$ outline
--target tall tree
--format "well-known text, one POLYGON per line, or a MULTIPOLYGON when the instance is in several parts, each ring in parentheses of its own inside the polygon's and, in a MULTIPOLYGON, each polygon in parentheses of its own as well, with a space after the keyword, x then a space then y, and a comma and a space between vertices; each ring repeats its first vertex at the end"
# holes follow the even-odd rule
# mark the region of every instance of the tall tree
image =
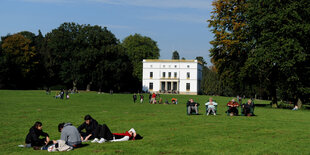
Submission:
POLYGON ((141 85, 142 75, 142 60, 145 59, 158 59, 160 55, 159 50, 158 46, 157 48, 157 43, 149 37, 143 36, 139 34, 135 34, 127 37, 123 40, 122 45, 124 47, 127 54, 133 66, 133 77, 137 79, 137 85, 141 85))
POLYGON ((1 38, 4 39, 1 44, 2 52, 2 60, 1 65, 6 66, 5 68, 1 69, 2 75, 6 79, 2 79, 6 86, 3 87, 7 88, 20 89, 24 89, 35 88, 32 80, 36 81, 37 69, 39 61, 33 39, 34 34, 30 32, 23 32, 1 38))
POLYGON ((245 13, 247 9, 247 5, 246 0, 216 0, 212 2, 213 8, 211 19, 208 21, 214 35, 214 39, 210 42, 213 46, 210 51, 212 59, 217 70, 221 81, 223 82, 226 87, 230 87, 235 91, 234 94, 242 93, 242 89, 241 85, 244 83, 240 79, 240 72, 244 64, 247 59, 248 39, 248 33, 246 17, 245 13))
POLYGON ((176 51, 174 51, 172 55, 172 60, 179 60, 180 58, 179 53, 176 51))
POLYGON ((244 70, 249 72, 247 74, 256 74, 260 81, 260 83, 265 83, 272 97, 273 104, 277 104, 277 90, 281 89, 296 100, 300 99, 304 101, 308 98, 310 93, 309 78, 304 78, 309 76, 309 60, 310 21, 310 2, 306 0, 295 1, 293 0, 282 1, 278 0, 274 1, 263 1, 249 0, 248 21, 252 39, 252 48, 244 70))

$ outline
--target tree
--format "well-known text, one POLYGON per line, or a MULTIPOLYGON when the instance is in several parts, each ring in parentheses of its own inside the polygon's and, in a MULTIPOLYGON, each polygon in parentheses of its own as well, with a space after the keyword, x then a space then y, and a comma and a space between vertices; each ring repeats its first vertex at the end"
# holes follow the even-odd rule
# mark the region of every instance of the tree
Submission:
POLYGON ((247 59, 248 45, 248 33, 246 17, 245 13, 247 9, 247 5, 246 0, 216 0, 211 4, 215 7, 213 8, 211 19, 207 21, 209 22, 209 27, 211 27, 214 34, 214 39, 210 42, 213 46, 210 51, 213 62, 217 70, 220 79, 226 87, 231 87, 235 95, 242 93, 242 86, 245 82, 241 81, 240 74, 241 69, 247 59))
POLYGON ((277 104, 277 91, 281 90, 286 95, 290 96, 297 102, 298 98, 304 101, 308 98, 310 93, 309 78, 304 78, 309 76, 309 62, 310 16, 310 2, 306 0, 296 1, 292 0, 284 1, 261 1, 249 0, 248 20, 251 37, 251 51, 247 60, 244 70, 248 72, 244 74, 255 74, 258 78, 260 82, 265 84, 271 95, 273 104, 277 104))
POLYGON ((180 58, 179 53, 176 51, 174 51, 172 55, 172 60, 179 60, 180 58))
POLYGON ((208 64, 207 63, 204 59, 203 57, 199 56, 198 57, 197 55, 196 60, 198 60, 198 63, 199 61, 202 65, 202 66, 206 67, 204 66, 208 64))
POLYGON ((2 76, 2 82, 4 88, 23 89, 35 88, 35 85, 32 85, 37 78, 37 69, 39 62, 36 49, 34 45, 34 41, 33 40, 35 35, 30 32, 21 32, 16 34, 7 36, 2 38, 1 47, 2 51, 0 55, 1 55, 1 66, 2 66, 0 71, 2 76))
POLYGON ((150 38, 145 36, 141 36, 140 34, 135 34, 127 37, 123 40, 122 45, 124 48, 133 66, 133 74, 132 72, 133 77, 137 79, 137 83, 136 84, 140 86, 142 84, 140 84, 142 80, 142 60, 145 59, 158 59, 160 55, 159 50, 158 46, 157 48, 157 43, 150 38))

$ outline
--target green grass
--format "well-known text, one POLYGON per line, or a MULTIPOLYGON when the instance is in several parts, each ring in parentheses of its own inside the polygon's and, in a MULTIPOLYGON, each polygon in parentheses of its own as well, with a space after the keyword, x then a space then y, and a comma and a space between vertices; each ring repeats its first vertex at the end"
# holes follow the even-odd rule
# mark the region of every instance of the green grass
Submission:
MULTIPOLYGON (((135 141, 95 144, 88 142, 88 146, 66 153, 69 154, 93 154, 97 153, 102 154, 309 154, 310 150, 309 143, 310 145, 310 114, 308 110, 293 111, 285 109, 276 109, 260 107, 255 108, 256 117, 246 117, 242 116, 234 117, 227 116, 224 112, 227 110, 226 104, 231 98, 215 96, 213 98, 219 103, 217 116, 206 116, 204 103, 208 100, 209 96, 164 95, 160 95, 164 100, 176 97, 179 101, 179 105, 151 105, 146 103, 140 104, 133 104, 132 98, 132 94, 98 94, 94 92, 83 92, 71 95, 69 100, 54 99, 51 95, 46 95, 44 91, 16 91, 0 90, 0 108, 1 112, 0 131, 0 154, 36 154, 49 153, 46 151, 37 151, 30 149, 16 147, 19 144, 23 144, 28 131, 35 121, 41 121, 43 124, 43 130, 51 135, 51 139, 60 139, 60 134, 57 130, 57 125, 62 122, 70 122, 77 126, 81 124, 85 115, 89 114, 101 124, 106 123, 113 132, 122 132, 128 130, 133 127, 139 133, 144 136, 143 140, 135 141), (185 103, 190 97, 200 103, 199 113, 203 115, 186 115, 185 103)), ((263 104, 268 104, 268 101, 260 101, 258 100, 254 103, 263 104)), ((147 94, 144 99, 148 99, 147 94)))

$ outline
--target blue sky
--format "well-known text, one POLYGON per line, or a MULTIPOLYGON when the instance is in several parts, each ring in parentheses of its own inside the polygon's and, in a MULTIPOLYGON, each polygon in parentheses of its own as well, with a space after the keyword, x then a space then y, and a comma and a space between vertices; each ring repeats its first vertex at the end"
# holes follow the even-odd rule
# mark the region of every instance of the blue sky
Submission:
POLYGON ((45 34, 56 28, 61 24, 65 22, 75 22, 81 24, 85 24, 105 26, 121 40, 130 35, 136 33, 150 37, 157 42, 157 44, 160 49, 161 59, 170 59, 174 50, 178 51, 181 57, 188 59, 193 59, 197 56, 203 56, 210 66, 209 50, 211 46, 209 42, 212 40, 213 36, 206 21, 210 18, 211 6, 212 0, 1 0, 0 5, 0 36, 4 36, 9 33, 12 34, 22 31, 29 31, 37 34, 39 29, 45 34))

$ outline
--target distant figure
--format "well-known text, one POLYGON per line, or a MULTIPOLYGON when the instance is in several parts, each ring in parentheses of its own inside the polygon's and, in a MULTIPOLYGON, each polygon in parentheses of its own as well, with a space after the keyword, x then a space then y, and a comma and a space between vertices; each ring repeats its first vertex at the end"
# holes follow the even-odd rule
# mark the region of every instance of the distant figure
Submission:
POLYGON ((153 92, 151 100, 151 104, 155 104, 156 96, 155 92, 154 94, 153 92))
POLYGON ((50 88, 46 88, 46 94, 49 95, 51 94, 50 88))
POLYGON ((81 144, 81 137, 77 128, 70 123, 60 123, 58 126, 58 131, 61 132, 61 140, 63 140, 65 141, 67 145, 74 147, 79 147, 81 144))
POLYGON ((140 103, 143 103, 144 97, 141 93, 140 98, 140 103))
POLYGON ((235 101, 233 98, 232 100, 227 103, 228 108, 229 106, 228 113, 230 113, 230 116, 237 116, 238 115, 238 111, 237 107, 240 105, 236 102, 235 101))
POLYGON ((195 110, 196 115, 198 115, 198 108, 199 104, 195 102, 194 101, 192 98, 187 102, 187 111, 188 115, 190 115, 192 110, 195 110))
POLYGON ((171 100, 172 104, 177 104, 178 100, 176 98, 172 98, 171 100))
POLYGON ((134 92, 133 99, 134 103, 135 103, 137 99, 137 96, 134 92))
POLYGON ((98 126, 98 122, 89 115, 86 115, 84 118, 85 122, 82 123, 78 128, 78 130, 81 136, 81 140, 83 141, 87 141, 93 139, 94 139, 95 130, 98 126), (81 131, 84 129, 86 130, 86 133, 81 131))
POLYGON ((166 98, 165 103, 165 104, 169 104, 168 100, 166 98))
POLYGON ((215 107, 217 104, 218 103, 214 102, 212 98, 209 98, 209 102, 208 102, 204 104, 208 106, 207 109, 207 115, 209 115, 212 110, 214 116, 215 115, 216 115, 215 107))
POLYGON ((64 89, 61 89, 60 94, 60 99, 64 99, 64 89))
POLYGON ((34 149, 41 149, 42 146, 47 146, 50 142, 49 135, 47 133, 43 132, 42 127, 43 127, 41 122, 35 122, 35 124, 30 128, 25 140, 26 145, 24 146, 19 146, 22 147, 34 147, 34 149), (40 136, 41 136, 46 138, 41 139, 40 140, 40 136))
POLYGON ((242 106, 244 110, 244 115, 247 116, 251 116, 252 114, 251 113, 252 103, 251 105, 252 101, 252 100, 249 99, 246 104, 242 105, 242 106))
POLYGON ((113 93, 113 90, 111 88, 110 90, 110 95, 114 94, 113 93))
POLYGON ((69 91, 67 89, 65 92, 66 99, 69 99, 69 91))
POLYGON ((151 103, 152 94, 150 92, 149 97, 149 103, 151 103))
POLYGON ((291 110, 298 110, 298 106, 297 102, 294 102, 294 108, 291 110))

